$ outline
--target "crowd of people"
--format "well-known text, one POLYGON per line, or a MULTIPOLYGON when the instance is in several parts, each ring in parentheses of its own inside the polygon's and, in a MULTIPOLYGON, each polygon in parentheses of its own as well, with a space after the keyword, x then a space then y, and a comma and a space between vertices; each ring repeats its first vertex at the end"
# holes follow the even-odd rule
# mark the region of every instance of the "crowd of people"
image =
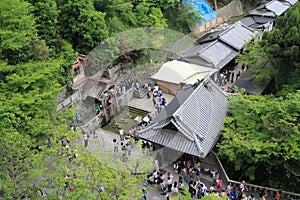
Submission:
MULTIPOLYGON (((177 196, 179 194, 185 195, 189 195, 193 199, 200 199, 207 195, 215 195, 221 197, 226 197, 227 200, 264 200, 269 199, 269 193, 266 188, 261 189, 258 193, 256 193, 248 188, 245 181, 242 181, 238 186, 230 182, 226 185, 224 183, 222 179, 219 175, 216 169, 213 167, 211 167, 208 172, 203 166, 202 168, 200 162, 194 162, 190 159, 186 160, 180 159, 174 163, 174 172, 169 171, 165 172, 159 168, 159 164, 156 159, 153 166, 153 172, 147 176, 146 183, 147 187, 151 186, 167 199, 177 196), (202 179, 205 173, 205 179, 202 179), (208 180, 210 175, 211 181, 208 180)), ((277 200, 281 200, 281 191, 277 191, 271 199, 277 200)), ((146 199, 147 194, 142 198, 146 199)))

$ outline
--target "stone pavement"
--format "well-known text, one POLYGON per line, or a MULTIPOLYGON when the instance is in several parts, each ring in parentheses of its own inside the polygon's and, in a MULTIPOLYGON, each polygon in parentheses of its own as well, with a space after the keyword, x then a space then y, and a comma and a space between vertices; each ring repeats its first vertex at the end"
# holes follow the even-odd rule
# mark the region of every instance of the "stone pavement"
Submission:
MULTIPOLYGON (((147 111, 148 112, 152 112, 150 113, 154 114, 156 110, 154 106, 152 100, 152 96, 151 98, 147 98, 145 95, 145 97, 141 99, 137 98, 133 98, 128 104, 128 106, 143 110, 147 111)), ((172 95, 163 93, 163 97, 166 98, 167 102, 167 104, 172 101, 172 99, 176 96, 172 95)), ((157 102, 158 102, 158 97, 157 100, 156 98, 157 102)))
MULTIPOLYGON (((114 144, 113 139, 117 139, 117 140, 120 144, 120 139, 118 134, 111 133, 100 128, 95 131, 96 136, 94 139, 93 135, 90 136, 88 145, 87 147, 90 152, 109 151, 113 151, 114 147, 114 144)), ((160 194, 160 192, 156 186, 148 186, 147 189, 149 193, 147 197, 147 199, 154 200, 165 200, 168 198, 167 197, 160 194)), ((173 168, 172 164, 162 168, 162 171, 166 173, 170 171, 173 175, 175 181, 178 181, 178 174, 176 174, 173 168)), ((141 147, 134 147, 131 152, 131 156, 138 156, 142 154, 143 154, 141 147)), ((205 184, 209 187, 211 183, 211 180, 205 176, 202 180, 205 184)), ((82 145, 83 143, 83 139, 81 139, 82 145)), ((120 147, 119 150, 120 152, 120 147)))

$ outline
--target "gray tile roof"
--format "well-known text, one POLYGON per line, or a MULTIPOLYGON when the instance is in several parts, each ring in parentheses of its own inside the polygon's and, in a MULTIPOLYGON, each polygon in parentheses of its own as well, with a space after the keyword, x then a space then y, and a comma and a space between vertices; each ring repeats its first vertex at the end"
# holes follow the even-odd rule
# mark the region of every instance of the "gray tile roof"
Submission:
POLYGON ((241 50, 244 46, 247 43, 254 37, 259 33, 249 28, 243 24, 239 21, 225 31, 220 34, 219 37, 220 40, 229 45, 237 50, 241 50))
POLYGON ((240 53, 236 50, 220 41, 216 40, 205 45, 205 47, 202 45, 198 45, 191 48, 187 51, 183 52, 179 57, 180 60, 182 60, 195 64, 206 67, 208 67, 216 69, 221 69, 240 53))
POLYGON ((214 32, 209 34, 202 39, 197 40, 197 42, 181 53, 177 58, 184 61, 202 66, 207 67, 213 68, 218 70, 223 68, 227 64, 238 55, 240 50, 244 47, 244 45, 252 39, 252 37, 256 36, 258 33, 250 28, 247 27, 240 22, 238 22, 223 30, 214 32))
POLYGON ((282 15, 285 11, 291 7, 291 4, 295 3, 294 0, 287 1, 283 1, 273 0, 271 1, 266 3, 262 3, 261 5, 254 9, 250 11, 249 10, 249 15, 254 15, 271 17, 277 18, 275 17, 282 15))
POLYGON ((266 4, 266 8, 271 11, 275 13, 277 15, 275 16, 280 16, 282 14, 289 8, 290 8, 290 4, 283 2, 277 1, 273 0, 275 1, 271 1, 271 2, 266 4))
POLYGON ((291 5, 293 6, 294 5, 299 1, 297 0, 285 0, 285 2, 287 2, 291 5))
POLYGON ((173 113, 168 115, 161 114, 156 118, 154 119, 154 123, 149 127, 139 132, 138 136, 143 139, 169 147, 182 152, 187 153, 203 158, 207 155, 214 146, 218 139, 226 113, 227 101, 227 97, 225 93, 220 90, 218 86, 213 83, 208 77, 184 100, 180 106, 175 109, 172 109, 173 113), (176 129, 172 131, 164 128, 169 125, 176 127, 176 129))
POLYGON ((195 144, 192 140, 190 140, 180 133, 180 132, 163 129, 158 130, 150 129, 149 131, 141 133, 139 137, 152 142, 155 143, 159 144, 163 146, 177 150, 181 152, 193 155, 198 156, 198 150, 195 144))
POLYGON ((173 115, 173 114, 187 99, 194 91, 197 88, 192 85, 184 85, 182 88, 173 99, 172 101, 167 104, 167 105, 153 121, 153 123, 160 122, 164 120, 166 120, 173 115))

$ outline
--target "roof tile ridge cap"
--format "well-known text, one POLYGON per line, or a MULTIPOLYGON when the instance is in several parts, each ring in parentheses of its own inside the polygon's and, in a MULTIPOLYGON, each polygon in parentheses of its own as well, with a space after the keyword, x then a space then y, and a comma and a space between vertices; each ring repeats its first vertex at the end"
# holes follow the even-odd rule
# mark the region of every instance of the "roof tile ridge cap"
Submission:
POLYGON ((206 78, 210 80, 209 83, 210 83, 220 92, 225 96, 228 97, 229 95, 225 92, 213 81, 212 81, 210 77, 206 78))
POLYGON ((153 124, 149 126, 144 129, 141 130, 136 133, 139 134, 143 133, 147 131, 159 123, 157 122, 153 123, 153 124))
POLYGON ((241 26, 251 31, 252 32, 254 33, 252 34, 258 34, 260 33, 253 28, 249 27, 244 24, 239 20, 238 22, 240 22, 241 26))
POLYGON ((228 27, 228 28, 225 29, 225 30, 218 34, 217 38, 220 39, 221 36, 225 34, 232 29, 234 29, 235 25, 234 27, 235 22, 234 24, 230 24, 228 27))
POLYGON ((186 99, 180 107, 172 114, 173 118, 176 118, 178 116, 179 112, 182 112, 183 107, 185 107, 187 103, 192 97, 196 92, 200 90, 200 88, 204 87, 204 83, 203 85, 204 79, 191 94, 186 99))
POLYGON ((180 125, 182 124, 177 123, 179 122, 175 120, 175 118, 173 118, 172 120, 171 118, 171 123, 184 135, 187 139, 192 141, 194 140, 193 136, 188 133, 185 129, 185 128, 180 125))
MULTIPOLYGON (((178 125, 180 125, 180 126, 186 133, 189 137, 194 138, 195 131, 191 130, 180 118, 174 118, 177 120, 175 120, 178 125)), ((204 139, 205 137, 201 134, 199 134, 199 137, 204 139)))
POLYGON ((203 48, 198 52, 196 53, 199 55, 210 47, 214 45, 218 40, 217 38, 216 40, 211 43, 203 48))
POLYGON ((271 4, 277 1, 280 3, 278 0, 272 0, 268 2, 265 4, 265 8, 266 7, 271 4))
MULTIPOLYGON (((165 119, 166 122, 161 125, 154 127, 152 128, 155 130, 163 128, 165 126, 170 123, 171 120, 169 120, 165 119)), ((155 125, 159 124, 157 123, 159 122, 155 122, 155 125)))

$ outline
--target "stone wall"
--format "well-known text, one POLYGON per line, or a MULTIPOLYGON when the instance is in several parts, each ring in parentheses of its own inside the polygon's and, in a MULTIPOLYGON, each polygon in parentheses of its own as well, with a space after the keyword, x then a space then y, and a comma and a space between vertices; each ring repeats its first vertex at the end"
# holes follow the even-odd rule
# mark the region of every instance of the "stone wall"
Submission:
POLYGON ((221 8, 216 11, 218 16, 218 17, 222 17, 224 21, 226 21, 230 18, 232 17, 239 16, 243 15, 243 8, 242 4, 240 0, 233 0, 232 2, 221 8))

